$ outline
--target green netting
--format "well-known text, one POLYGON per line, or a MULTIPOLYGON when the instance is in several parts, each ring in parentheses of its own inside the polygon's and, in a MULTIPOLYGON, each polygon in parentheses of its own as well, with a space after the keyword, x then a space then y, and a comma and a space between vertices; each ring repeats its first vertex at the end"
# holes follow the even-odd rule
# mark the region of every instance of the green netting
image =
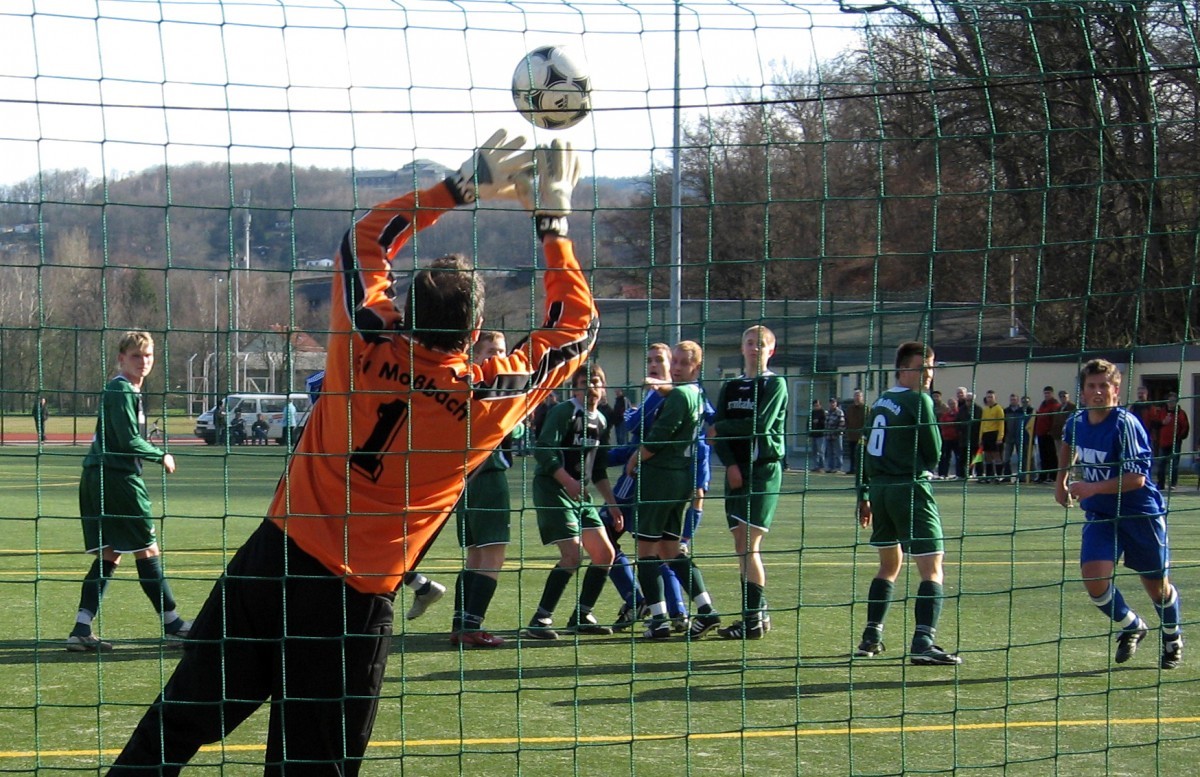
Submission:
MULTIPOLYGON (((1172 391, 1193 420, 1200 415, 1200 351, 1197 347, 1198 13, 1197 2, 472 2, 128 0, 83 3, 6 0, 0 9, 0 665, 0 773, 61 774, 105 771, 179 661, 126 563, 110 583, 94 630, 116 648, 103 654, 65 652, 84 573, 77 498, 81 463, 122 331, 153 332, 159 358, 145 390, 149 414, 180 469, 145 469, 167 573, 183 615, 193 617, 229 559, 261 520, 285 466, 287 445, 239 446, 200 416, 231 394, 300 392, 323 362, 329 330, 330 262, 346 231, 372 204, 440 181, 499 125, 541 144, 563 137, 585 153, 571 233, 598 300, 602 327, 595 358, 616 387, 640 403, 647 346, 687 338, 703 345, 708 396, 743 368, 738 342, 747 326, 768 325, 779 339, 772 365, 788 384, 787 457, 778 513, 763 546, 772 629, 760 640, 642 640, 641 626, 606 637, 564 634, 556 642, 521 639, 559 554, 541 544, 531 490, 535 459, 519 444, 509 476, 513 537, 484 626, 509 641, 497 651, 451 648, 451 595, 407 621, 414 593, 404 588, 364 774, 656 774, 1177 773, 1200 748, 1196 660, 1161 671, 1159 621, 1136 576, 1122 568, 1115 581, 1152 632, 1129 664, 1113 663, 1116 627, 1087 600, 1078 564, 1082 514, 1056 505, 1052 487, 1033 483, 1043 460, 1032 443, 1012 449, 1006 472, 943 469, 934 485, 946 536, 945 596, 937 642, 964 657, 961 667, 915 667, 905 660, 919 578, 911 564, 899 577, 881 656, 854 660, 878 556, 855 520, 854 479, 827 471, 829 448, 854 456, 849 437, 809 433, 813 400, 876 398, 892 383, 895 345, 916 339, 937 350, 936 390, 1041 399, 1046 385, 1077 398, 1079 365, 1102 356, 1124 371, 1123 397, 1162 403, 1172 391), (574 44, 589 59, 594 111, 572 130, 535 130, 513 110, 510 76, 524 52, 549 43, 574 44), (41 441, 31 411, 43 396, 49 411, 41 441)), ((466 253, 488 282, 487 324, 515 342, 541 320, 540 260, 527 214, 505 202, 451 213, 395 258, 397 277, 452 250, 466 253)), ((1200 554, 1198 466, 1191 437, 1178 458, 1157 451, 1170 508, 1172 577, 1190 633, 1200 554)), ((739 561, 725 527, 724 469, 717 464, 692 552, 726 625, 740 617, 739 561)), ((267 727, 265 709, 193 759, 195 773, 260 773, 267 727)), ((452 519, 419 568, 451 591, 465 561, 452 519)), ((564 627, 585 575, 579 572, 554 615, 564 627)), ((595 615, 611 623, 621 603, 607 584, 595 615)))

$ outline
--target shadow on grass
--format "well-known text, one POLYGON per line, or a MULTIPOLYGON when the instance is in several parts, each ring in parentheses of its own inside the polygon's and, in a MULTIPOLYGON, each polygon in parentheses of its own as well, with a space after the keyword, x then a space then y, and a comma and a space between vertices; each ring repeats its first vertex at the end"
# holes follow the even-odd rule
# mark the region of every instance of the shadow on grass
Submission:
POLYGON ((27 641, 0 641, 0 665, 45 664, 63 664, 101 661, 105 663, 156 660, 174 661, 181 656, 181 646, 177 643, 167 643, 157 640, 135 640, 116 642, 112 651, 103 653, 89 652, 72 652, 65 649, 65 640, 27 641))
MULTIPOLYGON (((718 687, 693 684, 686 687, 660 687, 634 693, 632 698, 633 702, 650 701, 680 703, 715 703, 793 700, 798 697, 814 698, 831 695, 848 696, 852 690, 857 693, 868 691, 898 691, 903 689, 953 687, 997 684, 1006 685, 1013 682, 1051 680, 1067 678, 1087 678, 1108 675, 1113 672, 1140 671, 1140 667, 1118 667, 1111 671, 1107 669, 1086 670, 1071 672, 1052 672, 1024 675, 998 675, 989 677, 961 678, 949 676, 927 679, 913 679, 911 672, 903 679, 869 681, 786 684, 749 683, 718 687)), ((558 706, 581 706, 626 705, 630 703, 629 695, 611 698, 581 698, 552 703, 558 706)))

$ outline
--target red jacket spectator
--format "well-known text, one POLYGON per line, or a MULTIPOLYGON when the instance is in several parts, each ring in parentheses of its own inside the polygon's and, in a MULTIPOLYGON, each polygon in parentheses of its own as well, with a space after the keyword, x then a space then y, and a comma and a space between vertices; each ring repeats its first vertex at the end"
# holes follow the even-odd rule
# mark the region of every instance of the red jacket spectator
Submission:
POLYGON ((1183 442, 1190 436, 1190 424, 1186 412, 1178 405, 1176 400, 1168 397, 1168 403, 1161 417, 1161 421, 1156 442, 1160 449, 1170 449, 1175 452, 1181 451, 1183 442))
POLYGON ((957 411, 946 408, 938 417, 940 434, 943 441, 957 441, 959 434, 957 420, 957 411))
POLYGON ((1044 392, 1044 399, 1037 409, 1034 422, 1034 437, 1051 436, 1055 422, 1061 409, 1061 405, 1054 395, 1053 388, 1044 392))

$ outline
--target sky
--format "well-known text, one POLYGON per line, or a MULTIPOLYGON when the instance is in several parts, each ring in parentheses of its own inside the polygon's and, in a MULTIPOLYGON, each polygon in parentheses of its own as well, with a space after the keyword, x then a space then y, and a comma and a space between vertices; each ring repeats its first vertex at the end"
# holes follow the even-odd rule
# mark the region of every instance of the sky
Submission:
MULTIPOLYGON (((281 162, 302 167, 396 169, 419 157, 455 166, 498 126, 541 143, 560 136, 586 152, 585 167, 601 176, 643 175, 654 165, 669 165, 673 125, 676 4, 662 0, 256 0, 2 0, 0 16, 0 186, 26 180, 43 170, 84 168, 93 176, 123 177, 152 167, 198 162, 281 162), (555 132, 536 130, 513 109, 511 75, 526 51, 547 44, 566 44, 585 55, 592 80, 594 112, 578 126, 555 132)), ((836 2, 698 0, 678 6, 681 74, 680 100, 686 121, 720 109, 743 89, 760 96, 785 70, 811 71, 854 42, 859 16, 840 12, 836 2)))

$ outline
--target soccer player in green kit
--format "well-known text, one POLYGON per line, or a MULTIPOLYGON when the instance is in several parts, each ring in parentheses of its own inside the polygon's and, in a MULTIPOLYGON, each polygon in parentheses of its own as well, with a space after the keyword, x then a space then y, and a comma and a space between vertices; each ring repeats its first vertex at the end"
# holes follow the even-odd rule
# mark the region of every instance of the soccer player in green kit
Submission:
POLYGON ((650 639, 665 639, 671 636, 663 579, 660 574, 661 562, 665 560, 698 608, 697 618, 715 624, 717 618, 701 575, 690 556, 681 551, 685 513, 695 494, 695 454, 697 434, 704 416, 705 398, 698 383, 703 355, 701 347, 693 341, 682 341, 672 350, 671 365, 672 389, 665 397, 653 424, 646 433, 641 446, 626 464, 626 473, 632 476, 637 472, 642 483, 653 484, 653 497, 645 499, 638 507, 632 531, 637 538, 638 558, 638 580, 650 615, 644 635, 650 639))
POLYGON ((605 584, 615 553, 590 492, 598 492, 606 504, 615 530, 621 531, 625 520, 613 494, 606 468, 609 433, 607 421, 598 408, 606 387, 605 374, 600 366, 592 362, 579 368, 571 379, 573 398, 550 409, 537 441, 535 455, 537 466, 531 487, 542 544, 557 546, 561 557, 549 573, 536 613, 520 636, 527 639, 554 640, 559 636, 552 623, 552 614, 581 562, 581 548, 592 561, 584 575, 577 605, 566 628, 575 634, 612 635, 612 628, 599 624, 592 610, 605 584))
MULTIPOLYGON (((769 623, 764 616, 766 574, 761 555, 761 544, 772 523, 781 487, 785 451, 784 436, 789 393, 784 379, 770 370, 767 363, 775 352, 776 336, 766 326, 752 326, 743 333, 741 342, 744 370, 742 375, 725 383, 720 391, 713 428, 715 451, 726 468, 726 514, 740 568, 743 619, 719 630, 719 636, 726 639, 761 639, 769 623)), ((694 619, 692 637, 702 634, 707 622, 694 619)))
MULTIPOLYGON (((471 474, 457 508, 458 528, 460 543, 465 550, 465 564, 457 579, 455 591, 455 609, 452 619, 450 643, 456 646, 495 648, 502 646, 506 640, 483 629, 482 624, 497 587, 498 574, 504 564, 507 546, 511 538, 511 504, 507 473, 512 464, 511 443, 523 435, 524 425, 518 425, 488 459, 471 474)), ((506 337, 497 331, 484 331, 473 346, 474 361, 478 365, 495 358, 504 359, 507 353, 506 337)))
POLYGON ((171 588, 164 576, 149 495, 142 475, 143 461, 159 462, 168 474, 175 472, 174 456, 148 442, 141 433, 146 421, 141 389, 155 362, 154 341, 147 331, 124 332, 118 343, 118 374, 103 387, 95 435, 83 464, 79 498, 85 551, 96 556, 83 583, 75 625, 65 646, 71 652, 110 651, 113 644, 101 640, 92 633, 92 622, 98 612, 108 582, 125 556, 133 556, 142 588, 162 620, 164 636, 172 640, 186 638, 192 625, 179 615, 171 588))
POLYGON ((940 518, 933 496, 930 477, 939 460, 941 444, 933 402, 929 394, 934 368, 934 351, 923 343, 910 341, 900 344, 895 355, 896 383, 873 404, 867 419, 864 465, 859 486, 858 514, 860 526, 873 528, 869 543, 878 549, 880 566, 869 588, 867 623, 854 657, 871 657, 884 651, 883 625, 906 551, 915 559, 921 578, 915 605, 915 629, 908 657, 916 665, 960 665, 961 658, 938 647, 934 641, 943 599, 943 537, 940 518))

